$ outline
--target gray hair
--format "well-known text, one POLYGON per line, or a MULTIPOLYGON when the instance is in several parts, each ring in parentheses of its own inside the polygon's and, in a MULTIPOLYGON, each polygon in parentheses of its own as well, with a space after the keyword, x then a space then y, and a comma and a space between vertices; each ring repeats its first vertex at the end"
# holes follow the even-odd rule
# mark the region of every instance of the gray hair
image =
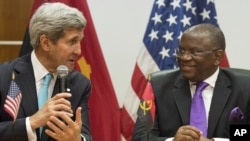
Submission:
POLYGON ((39 46, 40 42, 40 36, 42 35, 46 35, 54 44, 59 39, 64 36, 64 31, 68 29, 74 29, 81 30, 85 28, 86 26, 86 20, 82 13, 77 9, 58 2, 53 2, 55 3, 43 3, 35 12, 32 17, 30 21, 29 26, 30 41, 33 48, 37 48, 39 46))

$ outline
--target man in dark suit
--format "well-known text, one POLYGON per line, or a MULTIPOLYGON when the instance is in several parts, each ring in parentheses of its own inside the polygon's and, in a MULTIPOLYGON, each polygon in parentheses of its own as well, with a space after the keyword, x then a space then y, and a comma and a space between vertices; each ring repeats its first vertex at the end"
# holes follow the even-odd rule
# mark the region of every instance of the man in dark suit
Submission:
MULTIPOLYGON (((179 50, 177 57, 180 68, 176 70, 167 70, 154 73, 150 75, 150 82, 154 93, 156 108, 156 115, 153 127, 149 132, 149 141, 209 141, 213 140, 218 141, 229 141, 230 133, 230 124, 250 124, 250 107, 249 109, 250 101, 250 71, 241 69, 225 68, 220 68, 219 65, 224 56, 225 46, 225 40, 224 35, 220 28, 211 24, 199 24, 187 29, 183 34, 180 43, 179 50), (192 85, 203 81, 209 84, 202 92, 202 98, 204 102, 206 117, 206 130, 203 132, 196 126, 190 124, 191 116, 191 107, 192 99, 196 86, 192 85)), ((147 138, 147 132, 142 122, 138 117, 133 134, 133 141, 145 141, 147 138)))
POLYGON ((79 72, 73 70, 75 62, 81 53, 81 48, 80 43, 84 36, 83 31, 86 25, 86 20, 81 12, 74 8, 65 5, 61 3, 43 3, 37 10, 32 17, 29 25, 31 44, 34 50, 30 53, 14 60, 0 65, 0 141, 51 141, 55 140, 66 141, 92 141, 89 125, 88 109, 88 101, 91 89, 91 84, 90 80, 79 72), (42 107, 38 107, 39 90, 44 82, 43 77, 49 73, 53 76, 49 84, 48 91, 48 99, 42 107), (58 80, 57 67, 64 64, 69 71, 66 82, 67 84, 67 91, 63 92, 59 90, 60 85, 58 80), (8 99, 16 99, 13 96, 12 82, 15 82, 15 89, 19 88, 21 95, 20 102, 16 101, 17 104, 6 104, 8 99), (11 111, 6 105, 15 107, 11 111), (41 136, 39 130, 42 131, 41 136))

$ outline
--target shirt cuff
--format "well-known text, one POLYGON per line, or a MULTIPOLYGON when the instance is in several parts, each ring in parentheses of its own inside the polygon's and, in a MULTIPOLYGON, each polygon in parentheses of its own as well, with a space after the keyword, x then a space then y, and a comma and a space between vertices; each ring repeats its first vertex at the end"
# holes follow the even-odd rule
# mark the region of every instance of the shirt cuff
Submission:
POLYGON ((173 141, 174 138, 172 136, 171 138, 168 138, 164 141, 173 141))
POLYGON ((25 121, 26 123, 26 128, 28 139, 30 141, 37 141, 37 138, 35 130, 32 130, 30 123, 29 117, 27 117, 25 121))
POLYGON ((225 138, 211 138, 215 141, 231 141, 229 139, 225 138))

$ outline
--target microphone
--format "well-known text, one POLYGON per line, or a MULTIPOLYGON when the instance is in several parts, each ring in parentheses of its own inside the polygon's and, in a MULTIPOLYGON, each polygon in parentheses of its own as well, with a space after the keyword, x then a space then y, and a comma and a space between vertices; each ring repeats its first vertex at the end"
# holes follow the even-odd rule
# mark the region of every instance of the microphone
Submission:
MULTIPOLYGON (((57 73, 59 84, 59 90, 60 94, 62 92, 67 92, 67 79, 68 71, 68 67, 64 65, 59 65, 57 68, 57 73)), ((66 124, 65 120, 64 122, 60 117, 58 118, 66 124)))
POLYGON ((57 68, 57 73, 59 81, 59 92, 67 92, 67 85, 66 81, 67 83, 68 68, 64 65, 59 65, 57 68))

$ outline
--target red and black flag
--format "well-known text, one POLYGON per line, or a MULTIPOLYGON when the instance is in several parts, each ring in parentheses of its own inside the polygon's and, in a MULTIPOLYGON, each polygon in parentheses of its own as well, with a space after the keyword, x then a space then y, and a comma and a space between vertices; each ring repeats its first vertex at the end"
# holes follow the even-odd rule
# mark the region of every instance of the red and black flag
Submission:
POLYGON ((154 123, 155 115, 155 107, 154 96, 151 84, 152 83, 148 82, 144 91, 143 94, 139 107, 138 112, 138 117, 144 124, 146 131, 149 132, 152 128, 154 123))

